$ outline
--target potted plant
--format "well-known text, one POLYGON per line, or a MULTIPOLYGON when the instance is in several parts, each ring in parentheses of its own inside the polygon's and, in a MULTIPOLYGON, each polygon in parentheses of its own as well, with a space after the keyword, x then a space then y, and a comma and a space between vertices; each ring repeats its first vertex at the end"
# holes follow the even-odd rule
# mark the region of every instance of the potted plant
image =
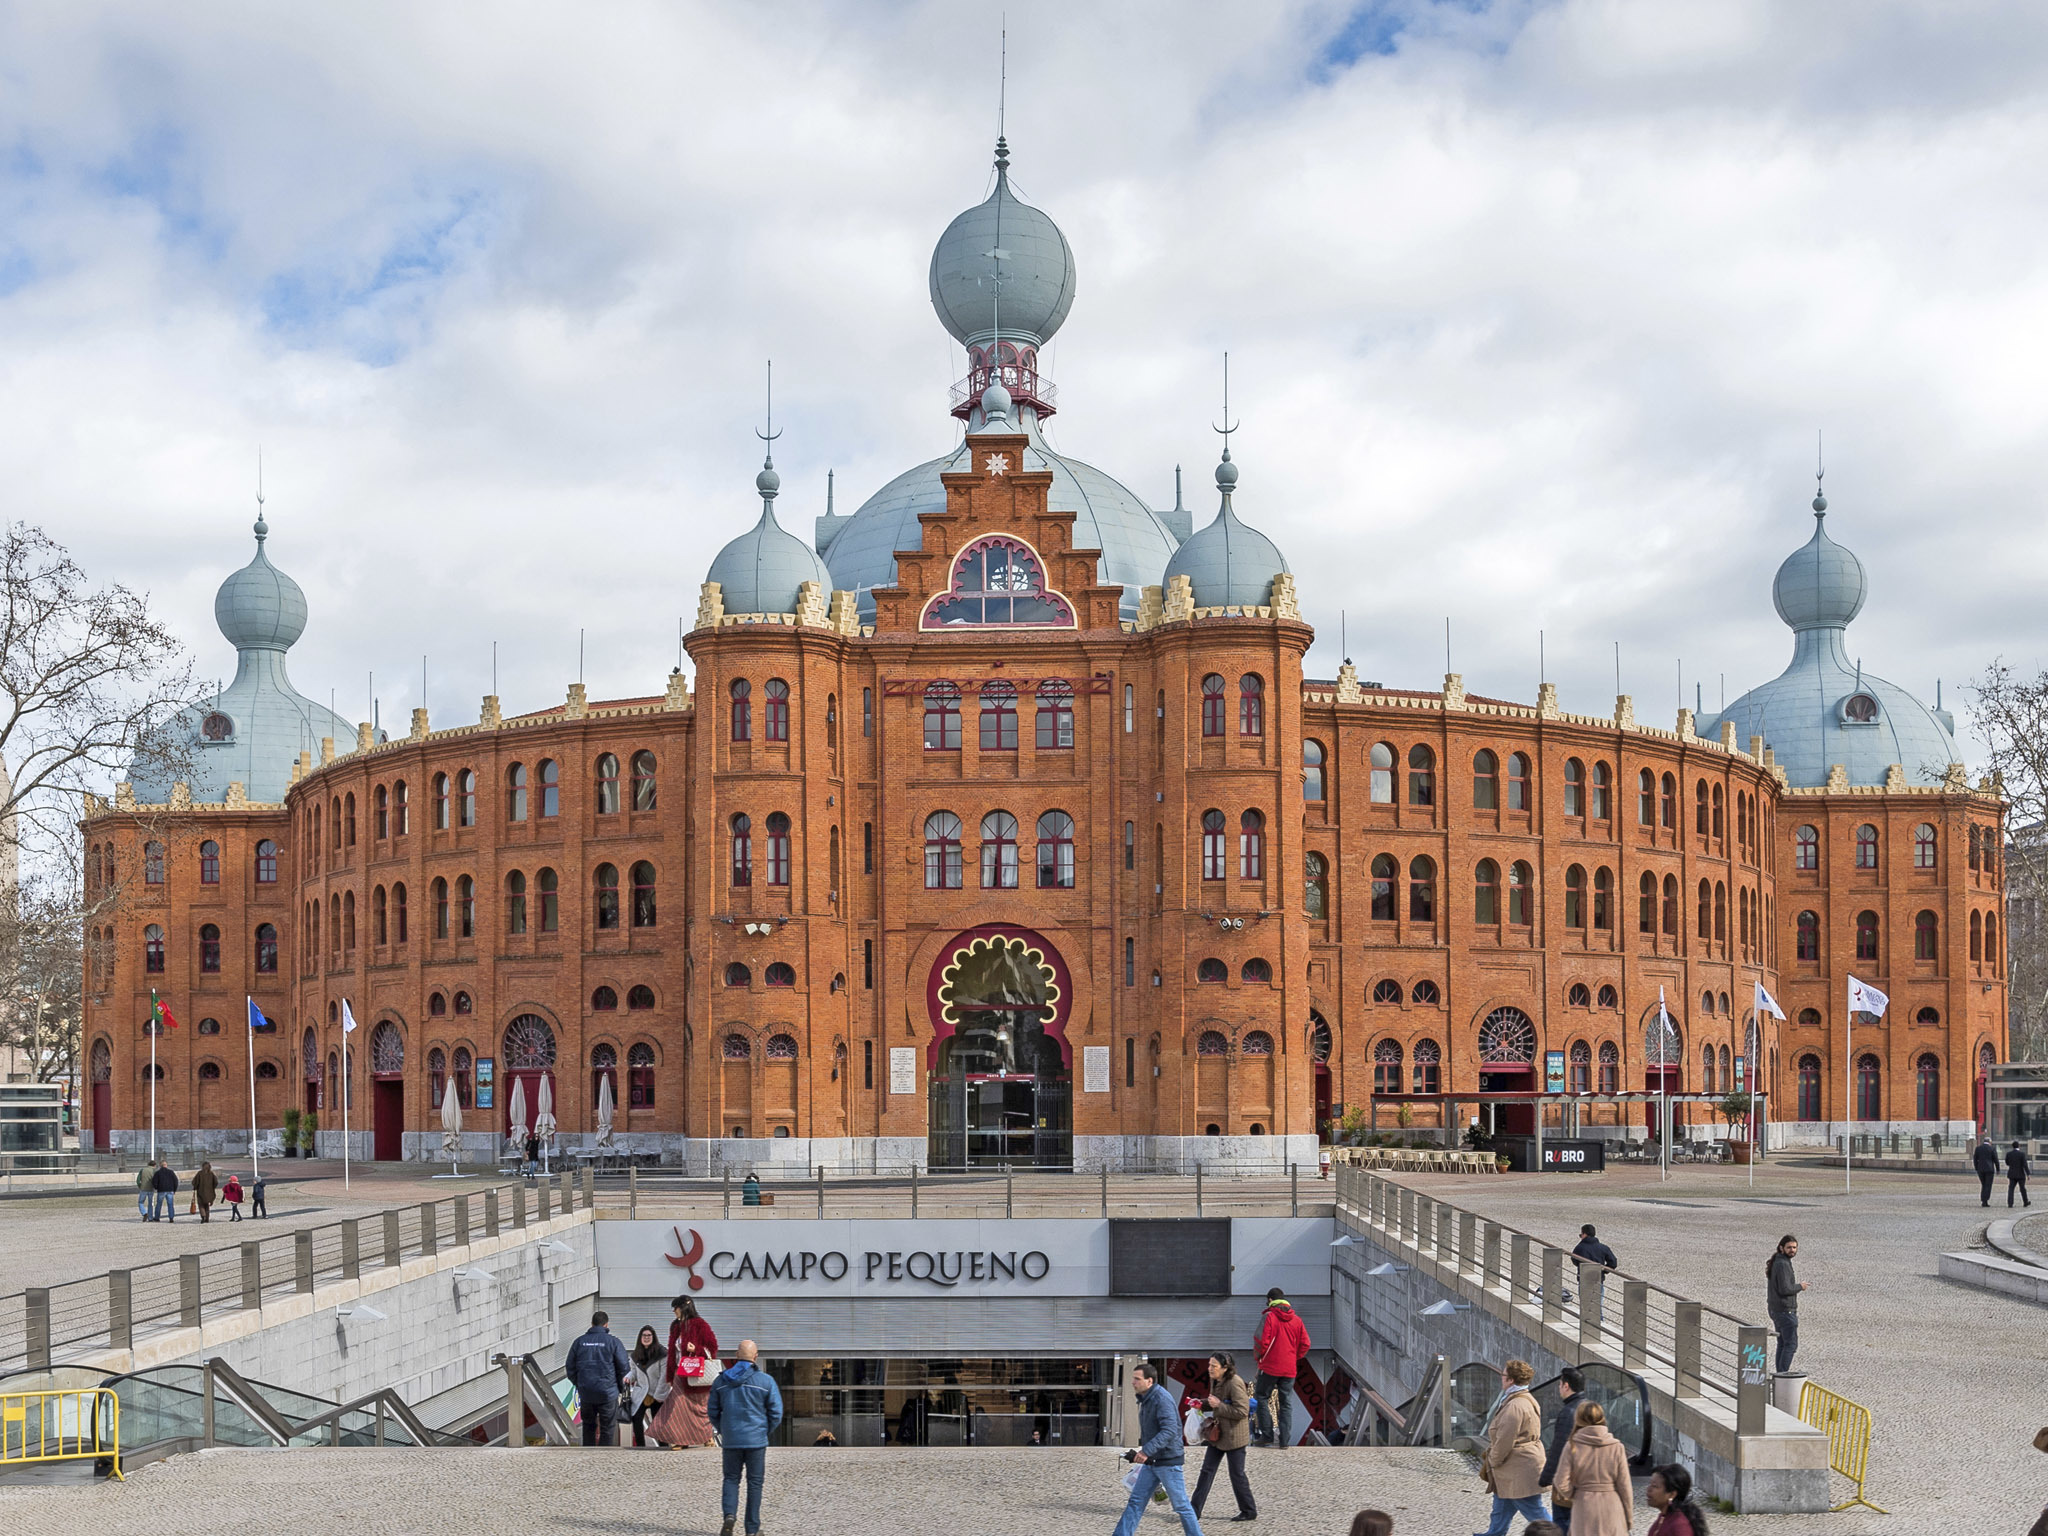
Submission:
POLYGON ((318 1114, 313 1111, 305 1111, 301 1116, 299 1124, 298 1141, 303 1156, 310 1159, 317 1155, 318 1114))
POLYGON ((284 1109, 282 1137, 285 1157, 297 1157, 297 1144, 302 1118, 302 1111, 295 1106, 284 1109))
POLYGON ((1346 1109, 1341 1121, 1341 1127, 1346 1139, 1350 1144, 1359 1145, 1364 1143, 1367 1126, 1366 1112, 1361 1106, 1353 1105, 1346 1109))
POLYGON ((1404 1100, 1397 1106, 1396 1119, 1402 1131, 1401 1144, 1405 1147, 1409 1145, 1411 1140, 1409 1133, 1414 1121, 1413 1105, 1404 1100))
POLYGON ((1751 1161, 1752 1148, 1748 1138, 1748 1121, 1751 1111, 1752 1100, 1749 1094, 1731 1092, 1716 1102, 1717 1111, 1727 1124, 1730 1132, 1728 1142, 1732 1162, 1745 1165, 1751 1161), (1739 1138, 1735 1133, 1740 1126, 1743 1133, 1739 1138))

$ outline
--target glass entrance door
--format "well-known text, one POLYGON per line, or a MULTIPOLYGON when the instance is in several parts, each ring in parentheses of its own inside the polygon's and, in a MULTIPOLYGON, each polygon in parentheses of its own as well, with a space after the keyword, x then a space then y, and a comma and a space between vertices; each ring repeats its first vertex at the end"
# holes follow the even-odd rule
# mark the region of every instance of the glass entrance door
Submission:
POLYGON ((1052 1009, 1043 971, 1029 959, 1022 944, 996 943, 965 955, 948 983, 946 1002, 954 1018, 955 1032, 940 1042, 936 1067, 929 1078, 929 1164, 935 1168, 1027 1166, 1071 1168, 1070 1076, 1059 1039, 1044 1028, 1052 1009))

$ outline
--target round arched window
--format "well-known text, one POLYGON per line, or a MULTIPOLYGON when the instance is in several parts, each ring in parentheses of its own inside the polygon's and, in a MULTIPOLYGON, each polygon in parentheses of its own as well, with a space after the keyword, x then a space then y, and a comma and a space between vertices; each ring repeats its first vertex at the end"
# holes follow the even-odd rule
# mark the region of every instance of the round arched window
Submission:
POLYGON ((547 1022, 533 1013, 516 1017, 507 1028, 504 1039, 503 1053, 506 1069, 512 1071, 548 1070, 555 1065, 557 1057, 555 1038, 547 1022))

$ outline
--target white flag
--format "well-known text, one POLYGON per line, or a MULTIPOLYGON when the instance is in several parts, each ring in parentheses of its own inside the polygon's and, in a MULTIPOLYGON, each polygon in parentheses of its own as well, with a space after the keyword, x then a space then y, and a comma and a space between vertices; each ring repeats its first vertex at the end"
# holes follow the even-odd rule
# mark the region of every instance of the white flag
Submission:
POLYGON ((351 1033, 358 1027, 349 1005, 348 1001, 344 999, 341 1005, 341 1015, 344 1034, 351 1033))
POLYGON ((1654 1062, 1660 1066, 1671 1064, 1667 1060, 1670 1025, 1666 1003, 1664 987, 1660 985, 1659 991, 1658 1036, 1654 1062))
POLYGON ((1759 980, 1756 984, 1755 1010, 1760 1017, 1766 1014, 1785 1020, 1786 1016, 1781 1007, 1759 980))
POLYGON ((1864 1013, 1877 1017, 1883 1016, 1887 1010, 1889 1001, 1888 995, 1850 974, 1847 984, 1847 1004, 1851 1013, 1864 1013))

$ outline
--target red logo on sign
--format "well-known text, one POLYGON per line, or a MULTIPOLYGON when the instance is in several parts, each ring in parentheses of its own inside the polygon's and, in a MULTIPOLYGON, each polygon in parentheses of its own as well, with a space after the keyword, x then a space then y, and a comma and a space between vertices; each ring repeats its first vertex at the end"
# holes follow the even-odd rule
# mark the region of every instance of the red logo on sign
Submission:
POLYGON ((701 1291, 705 1280, 695 1272, 695 1267, 703 1257, 706 1245, 700 1234, 693 1228, 686 1243, 679 1228, 672 1228, 675 1234, 680 1256, 664 1255, 666 1261, 689 1272, 688 1289, 701 1291))

